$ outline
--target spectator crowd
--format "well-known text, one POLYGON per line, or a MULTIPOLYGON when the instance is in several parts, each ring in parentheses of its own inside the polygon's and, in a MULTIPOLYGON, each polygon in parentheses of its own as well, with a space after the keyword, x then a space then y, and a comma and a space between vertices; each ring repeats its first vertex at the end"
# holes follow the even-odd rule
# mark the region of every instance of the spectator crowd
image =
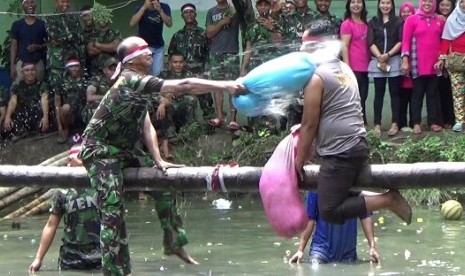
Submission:
MULTIPOLYGON (((162 29, 173 26, 172 12, 170 6, 157 0, 144 0, 136 6, 128 26, 138 27, 138 36, 147 41, 154 60, 150 73, 163 79, 178 79, 192 76, 223 80, 239 78, 270 59, 298 50, 304 30, 313 22, 326 30, 318 35, 325 39, 339 39, 342 45, 340 57, 356 73, 366 126, 371 118, 366 117, 365 105, 369 91, 369 78, 374 82, 373 122, 375 134, 380 135, 386 85, 389 91, 392 119, 387 135, 394 136, 402 130, 420 134, 422 130, 421 117, 424 98, 426 99, 428 129, 437 133, 447 128, 461 133, 465 117, 465 70, 463 65, 465 49, 465 0, 419 0, 417 9, 410 1, 401 3, 397 11, 394 0, 378 0, 376 13, 370 19, 364 0, 347 0, 343 20, 330 12, 331 0, 314 0, 314 8, 305 0, 234 0, 231 5, 227 0, 216 0, 216 5, 208 10, 204 27, 198 22, 196 5, 185 3, 180 10, 184 24, 165 45, 162 29), (453 64, 452 56, 458 61, 453 64), (240 54, 240 42, 243 50, 240 54)), ((1 139, 14 141, 31 134, 58 131, 57 143, 66 143, 76 133, 80 133, 90 120, 99 103, 113 83, 112 77, 118 65, 116 50, 122 39, 120 32, 112 27, 111 17, 94 17, 91 6, 82 7, 79 12, 71 12, 71 0, 56 0, 55 15, 36 17, 37 0, 22 0, 24 18, 14 22, 11 27, 10 74, 13 83, 9 91, 0 96, 0 123, 1 139)), ((203 121, 214 127, 224 126, 234 131, 242 128, 237 121, 237 113, 230 101, 229 112, 225 112, 222 92, 195 96, 181 96, 165 95, 152 100, 151 117, 160 138, 164 157, 171 158, 170 142, 182 126, 196 120, 203 121), (225 114, 230 117, 226 125, 225 114)), ((294 105, 289 106, 288 116, 280 118, 249 118, 248 125, 252 128, 263 122, 269 127, 284 129, 300 121, 302 109, 297 98, 294 105)))

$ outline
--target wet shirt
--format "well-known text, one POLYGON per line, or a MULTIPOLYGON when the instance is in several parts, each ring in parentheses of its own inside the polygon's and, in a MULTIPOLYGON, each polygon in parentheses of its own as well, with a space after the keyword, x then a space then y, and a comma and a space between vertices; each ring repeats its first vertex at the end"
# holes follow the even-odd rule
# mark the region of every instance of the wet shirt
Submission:
POLYGON ((37 81, 32 84, 27 84, 23 79, 18 83, 14 83, 11 88, 10 93, 12 95, 17 95, 18 103, 18 107, 28 109, 36 106, 40 103, 41 95, 45 93, 49 94, 49 85, 45 82, 37 81))
POLYGON ((76 246, 89 246, 100 247, 100 223, 97 206, 97 194, 95 189, 85 189, 79 190, 71 189, 65 190, 59 189, 52 198, 51 203, 50 213, 53 214, 62 216, 64 220, 64 232, 62 240, 64 246, 71 246, 76 249, 76 246))
POLYGON ((204 28, 196 26, 192 28, 187 28, 185 27, 174 34, 170 42, 168 50, 169 55, 176 53, 182 53, 185 57, 187 69, 196 73, 203 73, 205 64, 207 60, 209 50, 204 28))
POLYGON ((325 19, 330 21, 331 22, 330 25, 331 26, 328 35, 332 35, 334 39, 335 38, 339 38, 340 34, 340 28, 342 21, 341 19, 336 16, 332 14, 322 14, 318 12, 316 12, 313 20, 320 20, 325 19))
POLYGON ((104 97, 84 132, 85 141, 84 146, 91 144, 102 144, 114 146, 126 152, 135 153, 142 150, 142 138, 144 121, 147 114, 148 106, 151 102, 151 98, 156 97, 159 93, 163 84, 163 80, 149 75, 142 75, 130 70, 124 70, 115 83, 104 97))
POLYGON ((316 255, 326 263, 335 262, 348 262, 357 260, 357 254, 356 250, 357 240, 357 219, 349 219, 343 224, 331 224, 320 218, 318 208, 318 194, 314 192, 309 192, 307 196, 307 214, 310 219, 315 221, 315 232, 314 232, 310 248, 310 255, 316 255))

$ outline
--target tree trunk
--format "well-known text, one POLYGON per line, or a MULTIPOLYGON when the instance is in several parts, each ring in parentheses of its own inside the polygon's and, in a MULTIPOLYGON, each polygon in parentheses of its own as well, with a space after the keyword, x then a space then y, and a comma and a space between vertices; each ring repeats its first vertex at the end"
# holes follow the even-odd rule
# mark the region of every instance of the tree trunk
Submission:
MULTIPOLYGON (((220 168, 218 172, 214 174, 215 168, 211 167, 187 167, 176 169, 168 169, 168 175, 163 175, 161 171, 151 168, 129 168, 124 170, 125 190, 130 191, 170 190, 173 188, 180 191, 196 191, 215 190, 248 192, 257 190, 262 168, 257 167, 241 167, 231 168, 227 166, 220 168), (212 183, 224 183, 224 190, 220 184, 212 185, 212 183), (219 176, 214 179, 214 175, 219 176)), ((364 188, 368 187, 394 189, 430 188, 463 187, 465 176, 465 162, 440 162, 436 163, 395 164, 373 165, 367 165, 356 180, 356 186, 364 188)), ((0 169, 0 185, 23 187, 57 187, 66 188, 89 187, 89 181, 86 171, 83 167, 60 167, 18 166, 2 165, 0 169)), ((306 169, 305 182, 300 184, 300 188, 308 190, 316 188, 319 166, 310 164, 306 169)))

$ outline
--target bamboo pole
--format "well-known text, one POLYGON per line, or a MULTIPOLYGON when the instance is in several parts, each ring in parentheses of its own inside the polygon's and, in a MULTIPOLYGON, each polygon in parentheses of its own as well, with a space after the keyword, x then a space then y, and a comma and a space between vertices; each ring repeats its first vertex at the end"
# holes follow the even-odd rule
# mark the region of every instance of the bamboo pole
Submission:
MULTIPOLYGON (((176 169, 167 169, 167 176, 157 169, 149 168, 129 168, 124 170, 125 190, 132 191, 168 190, 175 189, 181 191, 200 191, 211 190, 211 180, 213 175, 218 175, 222 177, 215 180, 223 182, 226 191, 257 191, 262 168, 256 167, 241 167, 237 168, 221 167, 218 174, 214 174, 215 167, 186 167, 176 169)), ((356 186, 362 188, 373 187, 371 188, 402 189, 457 187, 463 187, 465 180, 465 162, 438 162, 436 163, 396 164, 368 165, 364 168, 356 181, 356 186)), ((76 188, 81 187, 89 187, 89 181, 86 171, 83 167, 66 167, 8 166, 0 166, 0 185, 11 186, 76 188)), ((319 165, 308 165, 306 169, 306 178, 299 188, 306 189, 311 189, 316 187, 319 165)))
POLYGON ((33 208, 27 212, 22 215, 21 217, 25 217, 27 216, 34 215, 45 212, 46 211, 49 209, 49 204, 50 204, 49 200, 47 200, 37 205, 33 208))
POLYGON ((39 197, 32 201, 26 205, 7 215, 2 218, 5 219, 9 219, 21 216, 38 206, 45 201, 48 201, 53 195, 57 189, 50 189, 39 197))

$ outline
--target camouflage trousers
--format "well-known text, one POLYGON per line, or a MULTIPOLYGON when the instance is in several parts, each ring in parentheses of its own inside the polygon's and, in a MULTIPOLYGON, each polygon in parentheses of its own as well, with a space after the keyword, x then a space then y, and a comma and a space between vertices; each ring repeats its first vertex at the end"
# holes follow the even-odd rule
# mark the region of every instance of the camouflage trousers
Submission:
POLYGON ((238 54, 232 53, 214 53, 209 55, 209 70, 210 70, 209 74, 211 79, 218 80, 234 80, 239 77, 240 71, 240 59, 238 54))
POLYGON ((52 68, 48 70, 48 75, 47 79, 53 96, 54 95, 59 91, 61 91, 63 84, 63 75, 65 71, 64 69, 58 68, 52 68))
POLYGON ((161 120, 156 119, 156 114, 152 115, 155 128, 157 129, 157 134, 163 139, 170 139, 176 137, 176 132, 183 126, 190 122, 193 122, 195 118, 195 108, 197 104, 197 98, 193 96, 186 95, 172 99, 171 103, 167 106, 166 111, 165 118, 161 120))
MULTIPOLYGON (((202 116, 204 120, 212 119, 215 115, 215 111, 213 97, 211 93, 206 93, 208 94, 202 94, 197 96, 200 108, 202 112, 202 116)), ((194 76, 201 78, 205 78, 209 77, 205 73, 202 66, 202 67, 192 68, 188 69, 194 74, 194 76)))
POLYGON ((62 270, 74 269, 83 270, 101 270, 101 252, 100 247, 97 243, 96 245, 78 246, 71 244, 67 244, 60 247, 59 268, 62 270))
MULTIPOLYGON (((152 166, 154 162, 148 154, 137 158, 132 157, 122 153, 119 148, 112 146, 100 144, 86 144, 80 155, 87 170, 90 180, 91 186, 97 190, 97 204, 99 209, 101 226, 100 237, 102 252, 102 269, 104 275, 126 275, 131 273, 131 269, 126 227, 124 217, 125 210, 124 208, 123 169, 127 167, 152 166)), ((167 192, 150 192, 156 201, 155 208, 158 214, 163 232, 163 245, 165 254, 171 254, 178 248, 188 243, 183 224, 176 205, 175 193, 167 192)))

